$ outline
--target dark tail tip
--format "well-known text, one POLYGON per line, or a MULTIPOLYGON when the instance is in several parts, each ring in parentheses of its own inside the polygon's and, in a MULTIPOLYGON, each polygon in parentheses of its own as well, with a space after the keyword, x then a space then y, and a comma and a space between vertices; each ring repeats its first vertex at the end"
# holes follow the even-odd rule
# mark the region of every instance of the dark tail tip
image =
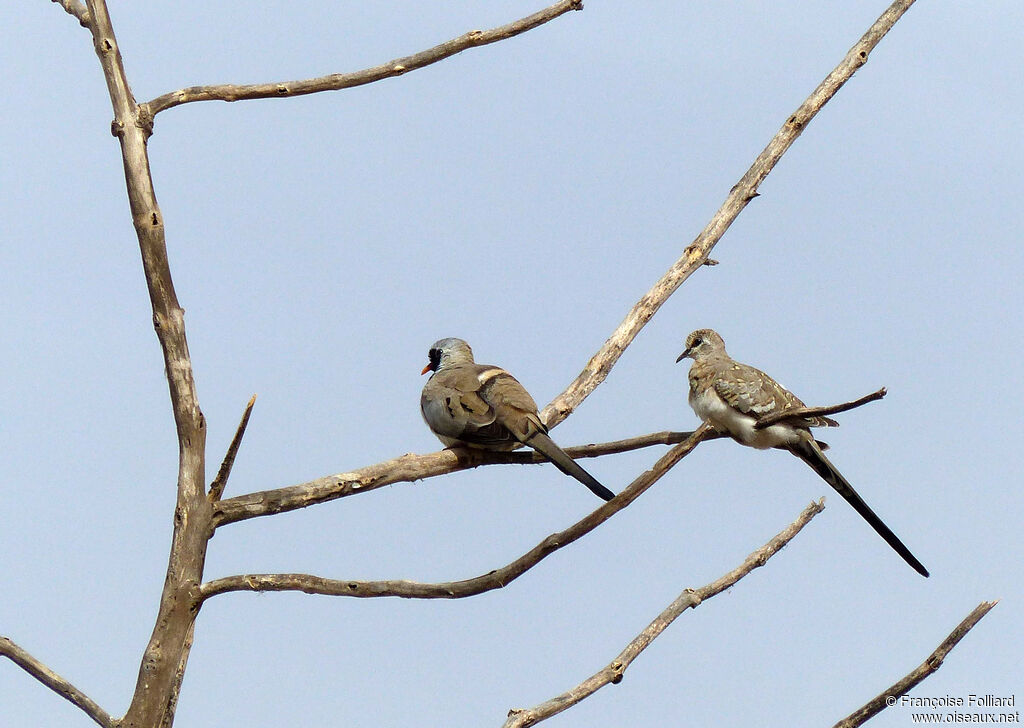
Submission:
POLYGON ((587 487, 596 495, 606 501, 612 500, 617 495, 599 483, 595 481, 594 484, 586 483, 587 487))

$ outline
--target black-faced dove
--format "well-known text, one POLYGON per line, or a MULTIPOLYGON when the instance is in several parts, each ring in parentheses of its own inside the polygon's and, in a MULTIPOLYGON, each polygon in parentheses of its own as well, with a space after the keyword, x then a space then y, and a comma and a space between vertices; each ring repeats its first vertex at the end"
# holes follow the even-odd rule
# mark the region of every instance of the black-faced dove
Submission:
POLYGON ((429 350, 429 362, 422 372, 433 371, 421 394, 421 411, 426 424, 445 446, 462 445, 489 450, 508 451, 526 444, 543 455, 562 472, 575 478, 604 500, 611 500, 615 495, 589 474, 550 439, 546 427, 539 417, 536 403, 522 385, 504 369, 495 366, 475 364, 469 344, 459 338, 445 338, 436 342, 429 350))

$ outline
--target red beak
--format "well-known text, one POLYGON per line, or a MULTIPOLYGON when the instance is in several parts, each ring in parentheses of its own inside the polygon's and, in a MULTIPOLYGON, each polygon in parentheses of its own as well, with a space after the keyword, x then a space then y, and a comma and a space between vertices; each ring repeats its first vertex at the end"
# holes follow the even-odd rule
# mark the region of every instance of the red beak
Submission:
POLYGON ((433 369, 432 364, 428 363, 423 369, 421 372, 421 375, 425 374, 433 369))

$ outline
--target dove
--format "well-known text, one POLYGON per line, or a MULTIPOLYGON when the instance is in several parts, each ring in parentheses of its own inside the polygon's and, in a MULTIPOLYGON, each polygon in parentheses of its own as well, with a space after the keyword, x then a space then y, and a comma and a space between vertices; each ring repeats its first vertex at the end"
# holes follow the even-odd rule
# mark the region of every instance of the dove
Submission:
POLYGON ((540 453, 561 471, 579 481, 599 497, 607 501, 615 495, 581 467, 549 438, 547 428, 540 418, 536 403, 523 386, 505 368, 475 363, 470 345, 458 338, 445 338, 436 342, 429 350, 429 362, 421 373, 433 372, 421 393, 421 413, 426 424, 445 446, 462 445, 488 450, 508 451, 525 444, 540 453))

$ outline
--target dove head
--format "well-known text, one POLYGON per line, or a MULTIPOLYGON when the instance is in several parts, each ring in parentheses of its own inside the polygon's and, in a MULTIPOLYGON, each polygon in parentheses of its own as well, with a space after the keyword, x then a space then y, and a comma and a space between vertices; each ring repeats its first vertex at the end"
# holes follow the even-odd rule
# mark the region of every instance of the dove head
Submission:
POLYGON ((685 342, 686 347, 676 360, 677 363, 684 358, 688 357, 698 360, 717 355, 725 355, 724 341, 718 333, 710 329, 700 329, 690 333, 685 342))
POLYGON ((428 352, 429 362, 423 370, 422 374, 452 365, 474 362, 472 351, 469 345, 463 340, 456 338, 444 338, 434 343, 428 352))

